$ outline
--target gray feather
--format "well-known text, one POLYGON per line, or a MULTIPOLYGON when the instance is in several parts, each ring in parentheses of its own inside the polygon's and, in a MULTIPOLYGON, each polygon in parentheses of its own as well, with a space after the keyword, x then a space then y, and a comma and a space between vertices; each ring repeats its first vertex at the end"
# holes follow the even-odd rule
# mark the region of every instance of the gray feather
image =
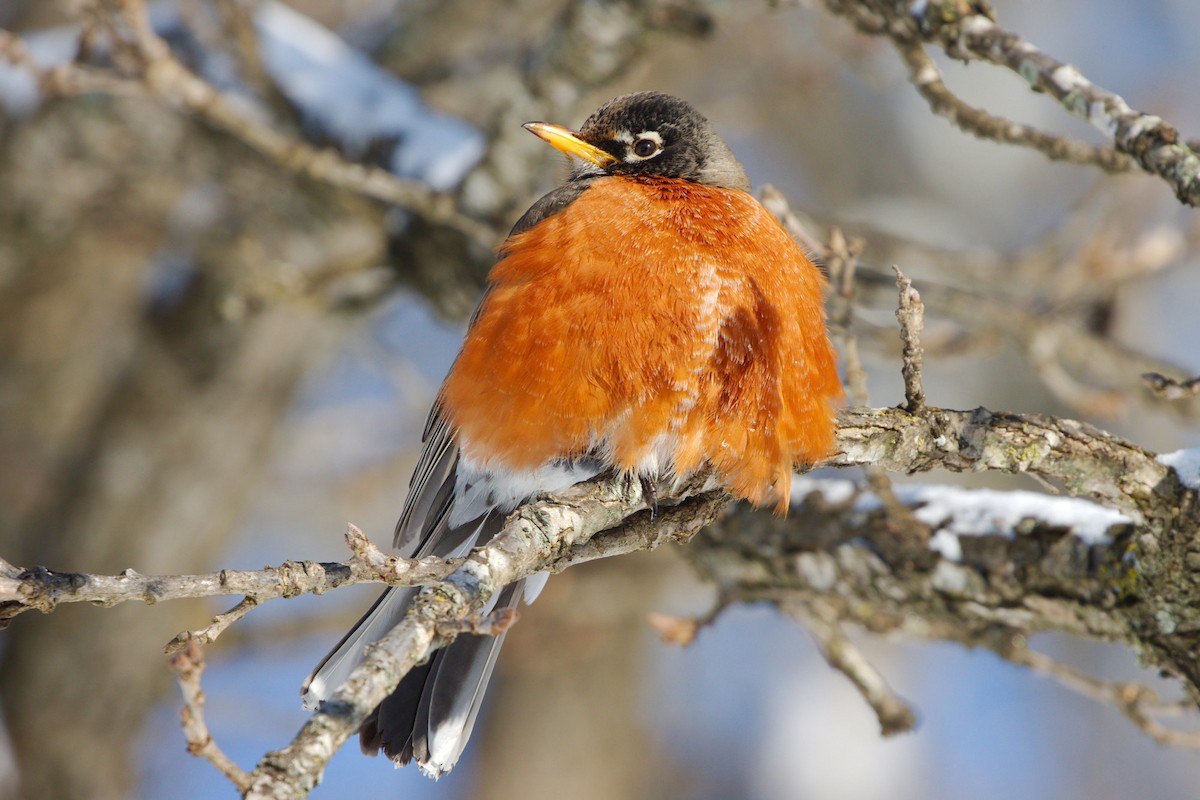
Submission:
MULTIPOLYGON (((424 444, 394 536, 394 546, 403 557, 437 556, 447 558, 463 555, 494 537, 502 528, 507 514, 535 493, 557 491, 598 474, 604 466, 592 459, 550 464, 538 470, 516 473, 483 469, 463 460, 440 406, 435 404, 425 429, 424 444)), ((433 655, 429 662, 407 674, 393 693, 369 716, 360 730, 360 745, 371 755, 381 750, 400 765, 414 759, 425 773, 437 777, 454 766, 467 743, 504 637, 465 635, 433 655)), ((403 619, 418 588, 388 588, 358 623, 320 663, 301 689, 306 707, 315 708, 335 691, 362 661, 364 648, 384 635, 403 619)), ((546 575, 540 574, 502 589, 493 602, 504 609, 515 606, 523 596, 530 603, 545 584, 546 575)))

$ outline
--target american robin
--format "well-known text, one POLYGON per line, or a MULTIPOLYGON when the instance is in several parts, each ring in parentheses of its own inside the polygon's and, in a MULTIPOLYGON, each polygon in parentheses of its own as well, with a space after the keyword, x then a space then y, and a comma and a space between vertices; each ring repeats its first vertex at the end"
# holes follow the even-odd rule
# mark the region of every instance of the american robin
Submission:
MULTIPOLYGON (((489 286, 426 424, 423 448, 395 534, 394 546, 406 556, 459 556, 496 535, 508 513, 537 493, 557 491, 607 470, 643 477, 686 476, 707 465, 730 492, 756 505, 768 503, 785 512, 794 468, 814 463, 832 453, 835 408, 842 395, 823 310, 824 278, 767 210, 750 195, 748 176, 706 118, 681 99, 647 91, 618 97, 591 114, 579 132, 536 121, 524 127, 570 157, 573 167, 567 181, 532 205, 502 244, 489 286)), ((469 737, 503 638, 463 635, 405 678, 359 730, 366 753, 381 751, 401 765, 414 759, 425 773, 436 778, 454 767, 469 737)), ((314 672, 303 691, 311 707, 339 686, 361 659, 364 646, 379 638, 403 617, 416 589, 390 588, 314 672)), ((495 608, 531 602, 544 584, 545 575, 512 584, 497 595, 495 608)))

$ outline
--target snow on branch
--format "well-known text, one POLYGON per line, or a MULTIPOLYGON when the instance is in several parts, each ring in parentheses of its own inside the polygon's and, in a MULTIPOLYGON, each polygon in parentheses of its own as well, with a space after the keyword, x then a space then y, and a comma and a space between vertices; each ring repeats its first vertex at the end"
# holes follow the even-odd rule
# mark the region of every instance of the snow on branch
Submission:
MULTIPOLYGON (((997 470, 1034 473, 1126 516, 1112 518, 1122 544, 1138 546, 1136 565, 1122 567, 1124 552, 1081 562, 1078 548, 1109 548, 1097 539, 1079 539, 1059 556, 1068 564, 1117 564, 1105 577, 1067 571, 1053 591, 1031 592, 1025 603, 999 608, 995 599, 1020 597, 1020 586, 996 587, 1030 557, 1013 549, 1036 529, 1058 542, 1068 531, 1061 518, 1036 514, 1061 501, 1047 500, 1030 510, 1024 532, 999 549, 988 536, 950 553, 936 533, 955 530, 952 520, 964 515, 964 504, 902 490, 898 500, 918 509, 914 518, 931 528, 924 551, 896 559, 898 571, 861 547, 853 559, 864 566, 857 572, 844 562, 846 541, 867 536, 865 526, 879 526, 881 542, 894 535, 882 513, 810 494, 788 520, 740 513, 687 549, 722 587, 746 583, 745 574, 757 576, 743 597, 781 596, 806 575, 809 589, 826 594, 834 587, 828 574, 858 575, 851 593, 872 599, 888 593, 890 608, 906 632, 918 622, 925 636, 961 640, 971 628, 950 623, 967 619, 1024 630, 1057 629, 1106 638, 1129 637, 1132 616, 1200 615, 1200 596, 1192 582, 1160 587, 1153 596, 1130 602, 1159 580, 1175 549, 1196 538, 1196 494, 1151 453, 1082 423, 1050 417, 926 408, 915 414, 896 408, 852 408, 842 412, 836 466, 876 464, 895 471, 912 472, 938 468, 959 471, 997 470), (801 558, 789 556, 790 574, 764 582, 761 565, 747 571, 744 563, 780 557, 763 528, 786 530, 801 558), (1048 613, 1046 603, 1070 606, 1071 613, 1048 613), (822 537, 821 530, 839 530, 837 542, 822 537), (730 552, 744 565, 731 572, 730 552), (934 593, 921 599, 917 584, 934 593), (888 580, 906 591, 888 591, 888 580), (947 611, 946 599, 959 601, 947 611)), ((292 744, 267 756, 251 776, 259 796, 297 796, 314 786, 319 768, 354 731, 368 712, 430 651, 449 642, 503 584, 542 570, 558 571, 580 562, 687 539, 722 512, 729 498, 696 482, 681 489, 664 482, 658 495, 680 502, 651 520, 637 481, 596 480, 519 509, 496 540, 461 562, 407 561, 383 555, 352 529, 348 539, 355 554, 346 564, 290 564, 265 570, 176 577, 58 575, 39 569, 21 571, 7 564, 0 572, 0 600, 9 616, 76 600, 103 604, 237 593, 261 600, 369 580, 405 584, 428 583, 413 613, 383 641, 326 708, 313 716, 292 744)), ((1180 663, 1172 635, 1160 629, 1138 643, 1165 656, 1156 664, 1200 688, 1200 674, 1180 663)), ((839 644, 827 613, 784 609, 794 616, 823 620, 827 647, 839 644)), ((860 662, 840 645, 831 661, 845 670, 860 662)), ((178 644, 201 641, 203 637, 180 635, 178 644)), ((798 480, 799 491, 813 486, 798 480)))
MULTIPOLYGON (((1189 653, 1192 621, 1200 616, 1200 592, 1194 583, 1170 578, 1170 564, 1184 563, 1179 550, 1196 538, 1196 494, 1151 453, 1083 423, 1041 416, 925 408, 915 414, 896 408, 854 408, 843 411, 835 466, 875 464, 903 473, 928 470, 1030 472, 1125 515, 1112 517, 1109 541, 1072 535, 1069 526, 1046 512, 1056 500, 1034 505, 1001 547, 990 536, 959 538, 958 552, 949 552, 940 532, 952 532, 968 504, 901 489, 896 496, 928 530, 926 537, 897 545, 888 513, 810 492, 788 520, 741 512, 697 538, 687 552, 730 598, 776 600, 792 617, 821 621, 823 651, 889 714, 885 727, 902 730, 903 708, 836 630, 843 621, 980 645, 997 631, 1063 630, 1106 639, 1132 639, 1163 669, 1181 677, 1189 690, 1200 695, 1200 673, 1189 653), (867 621, 849 596, 884 604, 887 614, 867 621), (830 608, 796 607, 807 590, 834 603, 830 608), (880 545, 875 550, 850 543, 855 538, 880 545)), ((251 797, 301 797, 315 785, 325 763, 407 671, 461 632, 510 622, 476 617, 490 595, 509 582, 543 570, 559 571, 576 563, 688 539, 720 515, 730 500, 697 480, 684 487, 658 486, 662 512, 651 519, 638 481, 601 478, 515 511, 497 539, 457 564, 391 559, 350 534, 355 557, 344 565, 291 565, 262 571, 158 579, 134 575, 57 577, 43 570, 0 569, 0 599, 10 616, 53 598, 57 603, 83 600, 103 603, 210 594, 262 591, 265 598, 325 589, 359 580, 428 581, 411 614, 373 649, 370 656, 288 746, 267 755, 249 777, 251 797)), ((193 645, 203 637, 182 635, 176 642, 193 645)))
POLYGON ((1157 596, 1168 587, 1151 586, 1187 546, 1187 537, 1160 537, 1174 552, 1155 551, 1145 540, 1147 532, 1129 517, 1081 499, 939 486, 903 486, 895 494, 925 528, 929 545, 923 552, 897 550, 892 512, 882 500, 847 480, 808 477, 798 480, 790 518, 780 519, 740 509, 697 535, 683 553, 702 575, 720 588, 722 602, 770 602, 811 629, 831 665, 848 676, 877 714, 883 734, 897 732, 905 707, 844 635, 846 624, 919 639, 951 641, 996 652, 1002 658, 1048 675, 1069 689, 1110 704, 1158 742, 1200 748, 1200 736, 1163 725, 1157 716, 1196 717, 1195 635, 1182 629, 1195 623, 1200 602, 1194 580, 1168 598, 1157 596), (1029 648, 1031 634, 1053 630, 1104 641, 1119 641, 1159 657, 1152 664, 1180 678, 1185 700, 1161 701, 1147 686, 1111 683, 1086 676, 1029 648), (1164 599, 1189 618, 1164 627, 1164 599))

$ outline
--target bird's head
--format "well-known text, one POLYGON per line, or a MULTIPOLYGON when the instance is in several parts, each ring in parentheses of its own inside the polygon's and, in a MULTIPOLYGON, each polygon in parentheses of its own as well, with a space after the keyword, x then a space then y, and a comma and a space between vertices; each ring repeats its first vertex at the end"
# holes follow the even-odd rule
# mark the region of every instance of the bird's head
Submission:
POLYGON ((680 179, 726 188, 748 191, 750 187, 745 171, 707 119, 688 103, 676 97, 656 92, 639 92, 615 98, 593 113, 578 132, 561 126, 542 122, 528 122, 524 127, 571 158, 573 178, 602 175, 654 176, 680 179))

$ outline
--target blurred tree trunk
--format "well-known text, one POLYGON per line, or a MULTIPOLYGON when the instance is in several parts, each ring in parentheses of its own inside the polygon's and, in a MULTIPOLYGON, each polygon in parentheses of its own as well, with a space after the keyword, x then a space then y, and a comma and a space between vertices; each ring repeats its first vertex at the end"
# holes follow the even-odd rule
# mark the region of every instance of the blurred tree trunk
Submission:
MULTIPOLYGON (((245 290, 260 259, 286 273, 288 226, 317 226, 312 214, 337 215, 330 205, 305 203, 303 187, 260 168, 235 143, 221 142, 157 104, 100 100, 53 104, 0 141, 0 173, 6 176, 0 211, 0 549, 16 563, 66 569, 190 571, 214 564, 263 470, 272 431, 298 380, 329 341, 330 317, 291 303, 259 304, 245 290)), ((129 797, 134 777, 131 756, 145 713, 168 685, 160 648, 173 632, 198 621, 196 605, 155 609, 152 625, 144 608, 68 609, 47 617, 18 620, 6 635, 0 674, 5 714, 22 772, 20 792, 25 798, 129 797), (51 657, 67 641, 74 658, 51 657)))

